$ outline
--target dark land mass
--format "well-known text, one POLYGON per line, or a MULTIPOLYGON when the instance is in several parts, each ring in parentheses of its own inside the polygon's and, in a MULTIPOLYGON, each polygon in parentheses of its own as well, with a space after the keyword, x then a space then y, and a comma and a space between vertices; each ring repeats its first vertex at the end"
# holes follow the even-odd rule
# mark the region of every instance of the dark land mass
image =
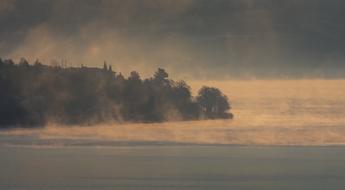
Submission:
POLYGON ((128 78, 114 71, 105 62, 103 68, 79 67, 66 67, 62 65, 47 66, 37 61, 32 64, 23 59, 17 64, 10 60, 0 60, 0 128, 21 127, 33 127, 44 126, 49 122, 66 125, 90 125, 108 121, 129 122, 161 122, 169 120, 185 120, 208 119, 228 119, 234 116, 229 112, 230 106, 228 99, 219 89, 205 86, 200 89, 197 96, 193 97, 189 86, 183 81, 175 81, 168 78, 168 73, 163 69, 159 68, 151 78, 142 79, 137 71, 132 71, 128 78))

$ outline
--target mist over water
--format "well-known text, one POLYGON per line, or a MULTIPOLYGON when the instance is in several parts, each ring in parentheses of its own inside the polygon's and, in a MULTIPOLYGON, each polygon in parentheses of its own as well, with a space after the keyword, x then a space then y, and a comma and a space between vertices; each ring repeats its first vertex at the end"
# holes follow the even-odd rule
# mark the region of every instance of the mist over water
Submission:
POLYGON ((45 128, 37 129, 17 129, 0 132, 0 144, 5 145, 25 145, 54 146, 81 145, 110 146, 123 143, 132 144, 169 144, 173 143, 192 144, 230 144, 253 145, 345 145, 345 80, 234 80, 232 81, 194 81, 190 82, 194 94, 203 84, 220 88, 230 99, 235 120, 215 120, 159 123, 153 124, 107 123, 95 126, 83 127, 77 126, 73 127, 57 126, 53 124, 45 128))

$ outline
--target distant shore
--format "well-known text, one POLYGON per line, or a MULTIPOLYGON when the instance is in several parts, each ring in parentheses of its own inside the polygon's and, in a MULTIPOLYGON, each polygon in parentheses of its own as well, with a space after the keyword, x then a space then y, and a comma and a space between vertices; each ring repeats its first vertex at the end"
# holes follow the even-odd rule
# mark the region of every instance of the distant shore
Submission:
POLYGON ((112 70, 112 66, 104 62, 104 68, 82 67, 68 67, 59 64, 52 66, 45 65, 37 60, 30 65, 24 57, 16 64, 10 59, 4 60, 0 59, 0 87, 1 91, 0 98, 0 128, 45 126, 51 122, 66 125, 94 125, 100 123, 116 121, 125 122, 148 123, 179 120, 220 119, 230 119, 234 116, 229 111, 231 107, 227 96, 217 88, 204 86, 200 88, 196 97, 192 96, 190 87, 184 80, 176 81, 169 78, 169 74, 163 68, 158 68, 152 77, 142 80, 139 73, 133 70, 127 79, 119 72, 112 70))

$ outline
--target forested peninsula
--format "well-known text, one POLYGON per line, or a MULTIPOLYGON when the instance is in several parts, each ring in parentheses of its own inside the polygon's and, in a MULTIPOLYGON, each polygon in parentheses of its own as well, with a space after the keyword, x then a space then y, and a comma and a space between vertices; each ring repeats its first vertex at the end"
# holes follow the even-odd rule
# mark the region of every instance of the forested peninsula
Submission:
POLYGON ((229 112, 230 108, 229 100, 219 89, 205 86, 200 89, 197 95, 193 98, 190 87, 185 81, 173 81, 164 69, 160 68, 150 78, 142 79, 137 71, 132 71, 126 79, 121 73, 113 71, 105 62, 103 68, 85 67, 67 67, 63 65, 44 65, 38 60, 30 64, 25 58, 16 63, 10 59, 0 60, 0 128, 23 127, 44 127, 50 122, 63 125, 91 125, 104 122, 160 122, 178 120, 221 119, 230 119, 234 116, 229 112))

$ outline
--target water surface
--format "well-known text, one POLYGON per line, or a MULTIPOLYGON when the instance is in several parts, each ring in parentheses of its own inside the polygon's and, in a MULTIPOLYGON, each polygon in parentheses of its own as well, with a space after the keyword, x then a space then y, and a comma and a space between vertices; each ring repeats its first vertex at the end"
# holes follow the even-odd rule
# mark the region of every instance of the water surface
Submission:
POLYGON ((174 190, 196 189, 273 190, 344 190, 345 184, 345 80, 310 80, 254 81, 209 81, 192 83, 193 90, 205 84, 218 87, 228 95, 232 103, 235 120, 220 120, 177 122, 170 122, 155 124, 130 124, 108 123, 86 127, 75 126, 67 127, 52 124, 45 128, 35 129, 19 129, 0 131, 0 189, 27 190, 47 189, 68 190, 96 190, 111 189, 130 190, 134 189, 143 190, 161 189, 174 190))
POLYGON ((47 148, 0 147, 0 189, 22 189, 37 190, 42 189, 75 190, 96 189, 94 190, 113 189, 129 190, 134 189, 168 189, 174 190, 201 189, 230 189, 253 190, 289 190, 293 189, 314 190, 343 190, 345 185, 345 148, 341 147, 276 147, 244 146, 155 146, 125 146, 102 148, 91 147, 47 148))

